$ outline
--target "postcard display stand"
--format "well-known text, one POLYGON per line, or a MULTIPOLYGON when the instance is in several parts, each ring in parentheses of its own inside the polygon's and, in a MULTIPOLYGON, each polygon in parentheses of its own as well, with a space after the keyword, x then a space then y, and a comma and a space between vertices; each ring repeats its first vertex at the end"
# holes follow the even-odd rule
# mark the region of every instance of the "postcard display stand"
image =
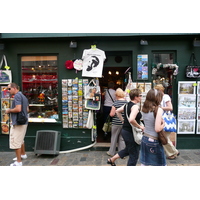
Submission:
POLYGON ((7 89, 7 86, 1 86, 1 133, 4 134, 9 134, 11 120, 10 115, 5 113, 6 109, 10 108, 12 104, 13 98, 10 98, 10 95, 7 89))
POLYGON ((84 108, 85 103, 84 94, 84 86, 88 85, 88 79, 81 79, 75 78, 77 79, 62 79, 62 112, 63 124, 63 128, 86 128, 87 119, 88 119, 89 110, 84 108))
POLYGON ((200 134, 200 107, 199 109, 200 103, 200 82, 192 81, 179 81, 178 84, 178 115, 177 119, 178 123, 177 132, 179 134, 200 134))

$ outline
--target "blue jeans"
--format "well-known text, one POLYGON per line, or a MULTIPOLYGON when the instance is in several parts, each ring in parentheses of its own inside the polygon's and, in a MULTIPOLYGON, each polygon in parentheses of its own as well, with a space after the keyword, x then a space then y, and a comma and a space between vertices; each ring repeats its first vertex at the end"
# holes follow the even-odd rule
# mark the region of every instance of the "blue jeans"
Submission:
POLYGON ((131 132, 125 131, 127 130, 122 129, 121 134, 125 142, 126 147, 124 147, 126 148, 117 153, 120 157, 121 158, 125 158, 123 157, 129 156, 129 160, 128 161, 127 166, 136 166, 139 156, 140 145, 137 144, 134 140, 133 133, 131 132))
POLYGON ((143 136, 142 139, 141 145, 140 158, 140 162, 145 165, 160 166, 165 166, 166 164, 166 160, 165 156, 164 149, 161 143, 157 140, 152 139, 146 136, 143 136))

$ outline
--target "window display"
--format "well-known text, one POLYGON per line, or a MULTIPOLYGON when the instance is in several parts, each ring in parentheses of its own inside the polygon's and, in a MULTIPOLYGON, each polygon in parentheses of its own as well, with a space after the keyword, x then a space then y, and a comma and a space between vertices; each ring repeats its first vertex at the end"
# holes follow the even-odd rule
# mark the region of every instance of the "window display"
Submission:
POLYGON ((57 60, 57 56, 21 56, 22 79, 22 92, 27 98, 29 102, 29 122, 56 122, 58 119, 58 73, 57 60))

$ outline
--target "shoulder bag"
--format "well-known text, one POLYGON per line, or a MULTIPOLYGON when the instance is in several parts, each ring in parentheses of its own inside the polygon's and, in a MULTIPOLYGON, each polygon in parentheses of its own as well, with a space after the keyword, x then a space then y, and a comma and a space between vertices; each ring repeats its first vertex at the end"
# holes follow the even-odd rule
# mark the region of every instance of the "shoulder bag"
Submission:
MULTIPOLYGON (((158 140, 160 141, 162 145, 166 145, 168 142, 168 140, 164 131, 165 130, 160 130, 162 131, 158 132, 158 140)), ((154 117, 156 118, 158 107, 154 110, 154 117)))
POLYGON ((186 77, 189 78, 200 78, 200 66, 197 66, 197 62, 195 56, 194 52, 193 54, 192 52, 190 59, 190 63, 187 67, 186 65, 186 77))
MULTIPOLYGON (((138 128, 134 126, 129 122, 130 124, 132 128, 133 136, 135 141, 139 146, 141 144, 142 136, 143 138, 143 133, 142 129, 138 128)), ((129 121, 128 114, 127 115, 127 110, 128 104, 124 105, 126 106, 126 116, 128 120, 129 121)), ((143 124, 140 120, 140 125, 144 125, 143 124)))
POLYGON ((11 70, 8 70, 10 68, 7 64, 6 56, 4 55, 3 54, 0 64, 0 84, 8 84, 12 82, 12 75, 11 70), (5 68, 7 69, 5 70, 3 70, 1 69, 3 65, 3 60, 5 65, 4 69, 5 68))
POLYGON ((102 130, 106 133, 107 133, 111 132, 112 122, 110 120, 110 115, 108 115, 108 116, 105 123, 104 124, 102 130))
POLYGON ((171 111, 165 111, 163 114, 163 118, 165 122, 165 124, 164 131, 167 132, 176 132, 177 128, 176 130, 176 119, 174 115, 171 111))
POLYGON ((20 93, 21 99, 21 106, 22 108, 20 112, 18 113, 17 114, 17 123, 20 125, 26 124, 26 123, 28 119, 24 112, 23 111, 23 97, 20 93))

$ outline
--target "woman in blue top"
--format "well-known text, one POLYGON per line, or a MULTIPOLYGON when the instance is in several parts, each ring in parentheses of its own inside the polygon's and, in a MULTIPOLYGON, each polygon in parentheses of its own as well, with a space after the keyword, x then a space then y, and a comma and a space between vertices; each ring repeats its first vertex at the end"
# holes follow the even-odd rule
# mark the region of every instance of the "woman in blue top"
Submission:
POLYGON ((115 164, 115 160, 119 158, 123 158, 127 156, 129 156, 127 166, 136 166, 139 155, 139 151, 140 147, 134 140, 132 129, 130 123, 134 126, 143 130, 144 130, 144 126, 140 126, 140 120, 142 116, 140 112, 138 104, 141 100, 142 95, 141 94, 141 90, 139 89, 134 89, 130 91, 129 95, 131 100, 127 105, 127 114, 129 118, 129 120, 126 116, 126 106, 123 106, 116 110, 116 112, 121 121, 124 121, 123 126, 121 133, 123 138, 125 142, 126 147, 111 158, 107 160, 107 164, 111 164, 111 166, 116 166, 115 164), (124 112, 124 118, 123 120, 121 113, 124 112))

